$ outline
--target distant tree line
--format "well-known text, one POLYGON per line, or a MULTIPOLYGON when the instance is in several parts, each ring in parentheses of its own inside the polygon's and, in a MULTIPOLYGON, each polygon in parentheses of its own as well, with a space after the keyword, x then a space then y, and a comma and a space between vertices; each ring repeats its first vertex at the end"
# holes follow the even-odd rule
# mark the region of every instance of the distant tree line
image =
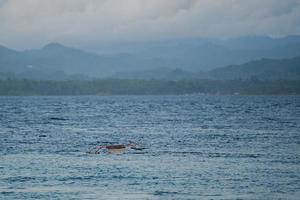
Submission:
POLYGON ((300 81, 290 81, 286 80, 270 81, 262 81, 257 79, 243 80, 182 80, 178 81, 156 80, 126 80, 112 79, 72 81, 73 80, 59 81, 46 81, 9 79, 7 80, 0 80, 0 95, 4 96, 5 95, 151 95, 186 94, 204 93, 205 94, 257 94, 261 95, 268 94, 300 94, 300 81))

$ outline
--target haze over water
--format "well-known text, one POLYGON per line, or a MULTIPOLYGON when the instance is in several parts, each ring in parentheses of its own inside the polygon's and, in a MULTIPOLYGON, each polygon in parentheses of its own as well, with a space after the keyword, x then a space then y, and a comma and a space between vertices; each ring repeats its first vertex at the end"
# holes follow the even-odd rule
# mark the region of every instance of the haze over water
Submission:
POLYGON ((192 95, 190 96, 111 96, 103 97, 93 96, 71 97, 0 97, 0 199, 148 199, 296 199, 300 194, 299 184, 300 180, 300 148, 300 96, 226 96, 192 95), (100 154, 96 155, 84 153, 93 146, 105 143, 117 144, 134 141, 147 149, 140 151, 128 150, 125 154, 117 155, 100 154))

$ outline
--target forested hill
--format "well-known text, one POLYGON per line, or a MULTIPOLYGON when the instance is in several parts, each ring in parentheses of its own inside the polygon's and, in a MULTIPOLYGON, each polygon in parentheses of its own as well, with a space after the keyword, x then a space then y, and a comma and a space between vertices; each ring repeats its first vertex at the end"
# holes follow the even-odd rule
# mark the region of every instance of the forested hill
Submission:
POLYGON ((232 65, 220 68, 215 69, 207 72, 197 72, 199 73, 185 71, 180 69, 160 68, 144 71, 127 72, 121 73, 116 73, 113 78, 125 79, 158 80, 177 80, 200 79, 227 80, 235 80, 239 79, 246 80, 256 77, 255 78, 262 80, 300 80, 300 57, 294 57, 296 58, 284 59, 261 59, 256 61, 252 61, 245 64, 237 65, 232 65))
POLYGON ((275 95, 289 95, 300 94, 300 81, 260 81, 255 79, 246 81, 240 80, 188 80, 174 81, 152 80, 121 80, 108 79, 104 80, 82 81, 44 81, 22 80, 0 80, 0 95, 80 95, 167 95, 190 94, 247 94, 266 95, 270 94, 275 95))
POLYGON ((296 57, 289 59, 263 59, 246 63, 241 65, 234 65, 216 69, 208 72, 207 75, 208 78, 219 79, 223 80, 248 79, 255 76, 257 78, 263 80, 300 80, 300 57, 296 57))

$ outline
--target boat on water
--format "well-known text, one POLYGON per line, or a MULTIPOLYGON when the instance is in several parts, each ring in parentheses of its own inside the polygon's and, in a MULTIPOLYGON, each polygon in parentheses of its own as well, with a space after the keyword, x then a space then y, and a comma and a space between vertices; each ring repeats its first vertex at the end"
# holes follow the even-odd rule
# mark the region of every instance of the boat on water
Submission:
POLYGON ((138 146, 137 144, 131 142, 128 144, 118 144, 112 145, 114 144, 106 145, 101 145, 94 148, 90 151, 88 153, 96 154, 100 154, 102 152, 107 152, 109 154, 121 154, 125 152, 125 151, 129 149, 138 150, 140 151, 144 149, 144 148, 138 146))
POLYGON ((109 154, 119 154, 124 153, 127 148, 128 148, 127 145, 106 145, 103 147, 102 148, 106 149, 109 154))

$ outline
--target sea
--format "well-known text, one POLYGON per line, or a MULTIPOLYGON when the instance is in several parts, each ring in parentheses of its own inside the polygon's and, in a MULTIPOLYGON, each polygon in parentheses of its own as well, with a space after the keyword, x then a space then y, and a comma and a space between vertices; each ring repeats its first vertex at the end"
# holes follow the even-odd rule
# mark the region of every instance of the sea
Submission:
POLYGON ((162 96, 52 96, 0 97, 0 199, 198 199, 202 200, 211 199, 300 199, 300 96, 254 96, 232 95, 200 95, 162 96), (111 154, 103 152, 96 154, 86 153, 98 145, 127 144, 131 142, 138 144, 139 150, 129 149, 121 154, 111 154))

